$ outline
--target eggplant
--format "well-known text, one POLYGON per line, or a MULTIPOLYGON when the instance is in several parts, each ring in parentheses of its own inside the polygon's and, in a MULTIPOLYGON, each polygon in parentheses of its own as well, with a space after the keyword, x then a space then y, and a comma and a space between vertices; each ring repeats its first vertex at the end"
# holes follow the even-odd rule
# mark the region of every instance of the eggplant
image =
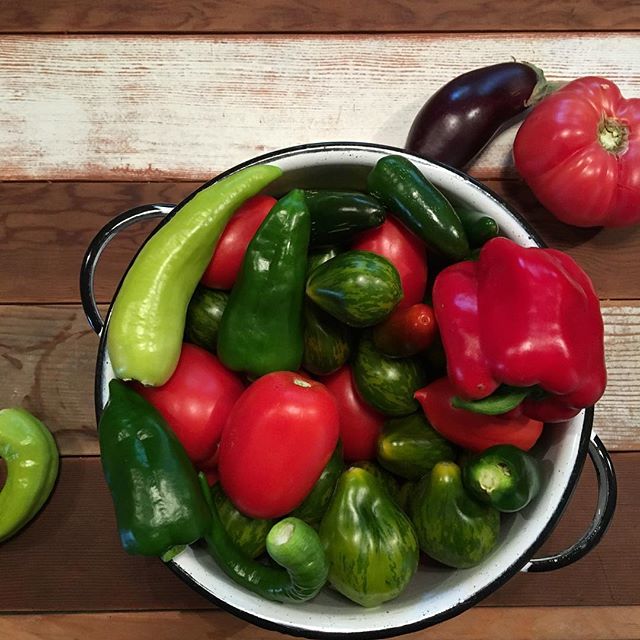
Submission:
POLYGON ((405 146, 408 151, 431 160, 435 160, 460 169, 469 164, 472 160, 507 123, 553 91, 559 85, 547 81, 542 71, 533 65, 520 62, 506 62, 476 69, 458 76, 436 91, 423 106, 413 121, 405 146))

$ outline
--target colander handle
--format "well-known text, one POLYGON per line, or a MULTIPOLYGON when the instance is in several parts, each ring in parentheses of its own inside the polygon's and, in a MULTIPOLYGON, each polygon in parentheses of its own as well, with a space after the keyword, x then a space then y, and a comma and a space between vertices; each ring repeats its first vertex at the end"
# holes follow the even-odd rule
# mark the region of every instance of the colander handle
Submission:
POLYGON ((94 276, 96 267, 101 254, 112 239, 121 231, 139 222, 154 218, 164 218, 174 209, 175 205, 169 204, 147 204, 126 211, 111 219, 96 235, 90 243, 84 256, 80 272, 80 292, 82 305, 89 324, 96 333, 100 335, 104 326, 104 321, 98 308, 94 293, 94 276))
POLYGON ((615 510, 617 495, 617 484, 615 472, 611 459, 604 445, 597 435, 592 433, 588 452, 596 471, 598 486, 598 498, 596 510, 590 526, 586 532, 577 542, 567 549, 557 554, 531 560, 521 571, 525 572, 546 572, 564 567, 577 561, 591 551, 600 541, 611 521, 615 510))

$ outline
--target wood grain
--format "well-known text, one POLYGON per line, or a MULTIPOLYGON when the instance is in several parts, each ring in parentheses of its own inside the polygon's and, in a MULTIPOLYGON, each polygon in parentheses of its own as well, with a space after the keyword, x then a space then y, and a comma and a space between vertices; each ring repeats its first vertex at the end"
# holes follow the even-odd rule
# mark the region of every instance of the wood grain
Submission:
MULTIPOLYGON (((413 119, 424 101, 446 81, 472 68, 513 58, 535 62, 554 79, 569 79, 587 74, 600 74, 617 83, 625 95, 640 95, 640 35, 631 33, 545 34, 519 34, 501 36, 465 34, 322 36, 101 36, 5 36, 0 43, 0 123, 0 173, 4 180, 144 180, 201 179, 265 151, 313 141, 356 140, 403 146, 413 119)), ((511 148, 515 126, 498 136, 472 168, 482 178, 512 175, 511 148)))
MULTIPOLYGON (((90 638, 94 640, 170 640, 187 636, 193 640, 207 639, 226 640, 282 640, 290 636, 258 628, 221 611, 156 611, 125 613, 19 615, 0 617, 0 634, 12 640, 67 640, 71 638, 90 638)), ((638 640, 640 636, 640 607, 513 607, 507 608, 477 607, 434 627, 402 636, 404 640, 530 640, 534 637, 539 640, 638 640)))
MULTIPOLYGON (((95 458, 63 458, 58 485, 48 505, 32 523, 17 536, 4 543, 0 555, 0 612, 91 611, 155 609, 194 609, 211 608, 208 602, 182 582, 157 559, 129 556, 119 546, 111 501, 103 479, 99 460, 95 458)), ((640 523, 640 491, 637 469, 640 462, 640 453, 613 454, 619 485, 618 507, 612 525, 599 546, 576 564, 548 574, 518 574, 483 603, 495 606, 619 606, 640 605, 640 592, 636 586, 640 563, 636 533, 640 523)), ((588 463, 570 505, 542 552, 557 552, 575 542, 590 522, 595 506, 596 490, 594 469, 588 463)))
MULTIPOLYGON (((61 306, 22 306, 0 305, 0 395, 0 407, 19 405, 31 410, 43 420, 54 433, 63 455, 94 455, 98 453, 95 425, 93 385, 98 339, 88 327, 83 312, 77 305, 61 306)), ((604 305, 605 343, 609 380, 605 394, 596 406, 595 428, 609 449, 622 451, 640 449, 640 432, 638 425, 640 404, 640 302, 635 301, 622 304, 604 305)))
MULTIPOLYGON (((0 303, 63 303, 79 301, 78 277, 82 256, 97 231, 113 216, 129 208, 151 202, 178 202, 198 186, 199 182, 156 183, 58 182, 52 183, 0 183, 0 303), (53 264, 56 268, 42 268, 53 264)), ((589 274, 602 299, 631 299, 639 296, 640 268, 640 226, 624 229, 588 230, 571 227, 559 222, 542 207, 521 180, 489 180, 485 183, 524 216, 551 246, 568 251, 589 274)), ((125 231, 113 241, 100 260, 96 280, 96 294, 99 301, 108 303, 127 265, 142 241, 155 223, 148 223, 125 231)))
POLYGON ((67 33, 88 32, 207 32, 212 33, 235 32, 356 32, 560 30, 630 30, 640 28, 640 18, 632 11, 629 3, 621 0, 559 0, 553 3, 532 3, 522 0, 508 4, 497 0, 434 0, 430 2, 413 2, 409 0, 362 0, 346 3, 335 0, 304 0, 300 1, 248 0, 233 5, 233 11, 222 0, 207 0, 196 3, 177 3, 166 0, 139 0, 118 4, 77 0, 72 3, 62 0, 35 0, 28 3, 0 2, 0 32, 63 32, 67 33))

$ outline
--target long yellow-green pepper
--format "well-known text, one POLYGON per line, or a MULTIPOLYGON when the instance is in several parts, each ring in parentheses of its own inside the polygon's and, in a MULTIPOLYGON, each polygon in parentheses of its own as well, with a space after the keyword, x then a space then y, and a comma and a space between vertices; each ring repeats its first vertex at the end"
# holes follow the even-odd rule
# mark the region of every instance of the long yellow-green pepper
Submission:
POLYGON ((146 385, 157 386, 164 384, 170 377, 175 369, 181 352, 187 305, 211 257, 217 242, 229 218, 240 205, 281 175, 279 167, 264 165, 243 169, 198 192, 179 209, 168 222, 155 233, 144 246, 129 269, 115 300, 108 324, 107 350, 117 378, 137 380, 146 385))

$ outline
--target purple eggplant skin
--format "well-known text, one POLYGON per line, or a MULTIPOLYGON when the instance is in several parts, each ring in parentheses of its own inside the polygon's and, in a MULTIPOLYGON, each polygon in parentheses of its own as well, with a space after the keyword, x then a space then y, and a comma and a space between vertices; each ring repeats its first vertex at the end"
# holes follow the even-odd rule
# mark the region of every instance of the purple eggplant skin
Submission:
POLYGON ((547 82, 542 71, 530 64, 514 61, 479 68, 458 76, 439 89, 423 106, 413 121, 405 147, 408 151, 425 158, 438 161, 462 170, 482 150, 501 128, 553 90, 552 84, 547 82))

